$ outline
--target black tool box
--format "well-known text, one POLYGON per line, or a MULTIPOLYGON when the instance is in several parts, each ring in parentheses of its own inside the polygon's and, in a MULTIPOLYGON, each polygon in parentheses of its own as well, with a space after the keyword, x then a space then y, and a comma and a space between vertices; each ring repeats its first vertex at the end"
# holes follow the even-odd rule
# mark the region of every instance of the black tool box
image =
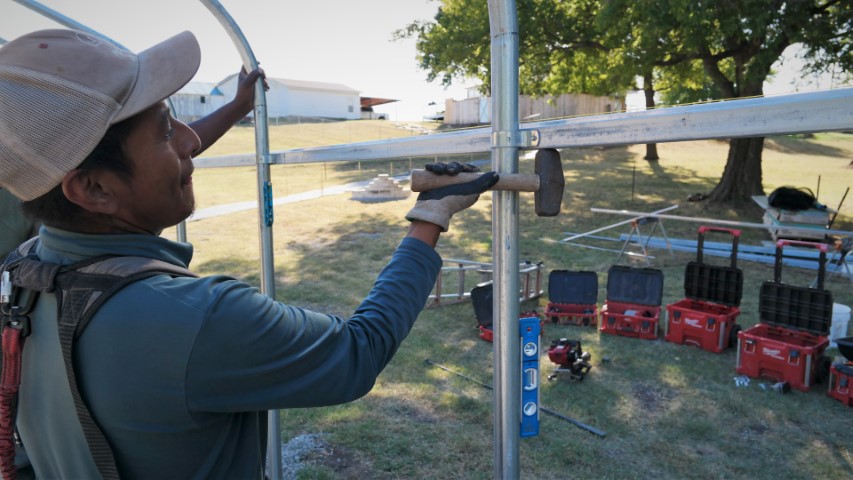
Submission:
POLYGON ((827 246, 821 243, 786 240, 779 240, 776 244, 774 280, 763 283, 760 290, 759 305, 759 324, 739 333, 736 372, 755 378, 769 378, 779 382, 788 382, 791 388, 808 392, 814 383, 822 381, 828 376, 831 360, 823 354, 829 343, 833 300, 831 292, 823 289, 827 246), (782 256, 783 246, 815 247, 820 251, 817 287, 793 286, 781 282, 782 256))
POLYGON ((596 272, 586 271, 555 270, 549 273, 548 296, 549 302, 546 308, 545 317, 553 323, 588 326, 597 324, 598 308, 597 304, 598 290, 598 277, 596 272))
MULTIPOLYGON (((488 342, 493 342, 493 281, 488 281, 477 285, 470 291, 470 296, 478 326, 480 338, 488 342)), ((520 312, 519 318, 523 318, 540 317, 535 310, 529 310, 520 312)), ((540 328, 544 330, 544 322, 540 320, 540 328)))
POLYGON ((718 353, 737 343, 737 334, 741 329, 736 320, 740 312, 739 306, 742 298, 743 282, 743 271, 736 267, 738 242, 741 232, 733 229, 703 226, 698 229, 697 259, 688 263, 685 270, 684 286, 685 298, 666 307, 666 318, 664 330, 664 339, 674 343, 692 345, 714 353, 718 353), (710 265, 703 263, 703 251, 705 234, 712 231, 732 234, 731 266, 710 265))
POLYGON ((481 339, 489 342, 493 342, 493 281, 478 284, 471 290, 470 295, 474 311, 475 317, 478 323, 479 335, 481 339))
POLYGON ((657 339, 663 289, 664 276, 661 270, 650 268, 642 268, 614 265, 608 271, 606 298, 600 313, 600 332, 617 335, 646 339, 657 339))

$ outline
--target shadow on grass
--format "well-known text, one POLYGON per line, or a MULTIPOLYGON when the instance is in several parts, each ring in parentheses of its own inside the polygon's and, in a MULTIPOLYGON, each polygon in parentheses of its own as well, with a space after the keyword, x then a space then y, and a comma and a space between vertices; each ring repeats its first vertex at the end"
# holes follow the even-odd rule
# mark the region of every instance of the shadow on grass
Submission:
POLYGON ((766 149, 788 154, 811 155, 816 155, 832 157, 842 157, 850 154, 847 150, 815 141, 813 137, 809 138, 805 138, 799 135, 791 135, 789 136, 781 136, 767 137, 764 144, 766 149))

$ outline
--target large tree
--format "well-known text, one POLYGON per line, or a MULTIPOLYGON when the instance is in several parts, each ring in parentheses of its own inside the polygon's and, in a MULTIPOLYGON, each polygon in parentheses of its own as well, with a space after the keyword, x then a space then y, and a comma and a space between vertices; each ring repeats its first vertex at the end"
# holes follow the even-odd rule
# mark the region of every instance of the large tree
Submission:
MULTIPOLYGON (((612 93, 627 88, 637 75, 656 82, 657 86, 697 84, 697 74, 719 99, 743 98, 763 95, 763 83, 771 73, 771 67, 789 45, 803 44, 809 71, 820 72, 835 64, 848 72, 853 69, 853 0, 518 0, 520 79, 521 93, 612 93)), ((420 64, 431 80, 440 78, 446 85, 459 78, 480 78, 487 92, 489 81, 489 29, 487 1, 444 0, 433 22, 413 23, 397 34, 416 37, 420 64)), ((761 165, 764 138, 732 138, 726 165, 720 181, 708 197, 714 202, 748 203, 752 195, 763 193, 761 165)))

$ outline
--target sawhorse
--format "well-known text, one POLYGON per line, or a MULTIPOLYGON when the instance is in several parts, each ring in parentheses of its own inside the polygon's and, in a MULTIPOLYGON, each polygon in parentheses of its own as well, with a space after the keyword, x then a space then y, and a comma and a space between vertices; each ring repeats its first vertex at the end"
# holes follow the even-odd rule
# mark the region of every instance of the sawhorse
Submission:
POLYGON ((641 249, 642 254, 633 254, 642 257, 647 265, 651 264, 648 253, 648 244, 654 234, 655 230, 659 227, 671 256, 673 254, 670 242, 666 234, 662 219, 655 217, 642 217, 634 219, 630 222, 632 228, 620 251, 615 263, 619 262, 623 255, 632 253, 626 251, 636 232, 637 238, 637 242, 641 249), (646 224, 652 224, 652 228, 644 240, 639 226, 646 224))
POLYGON ((828 281, 841 268, 843 269, 843 273, 849 280, 853 281, 853 273, 847 263, 846 259, 853 245, 853 240, 849 237, 840 237, 835 240, 833 252, 829 259, 828 264, 832 264, 837 255, 838 257, 834 268, 827 277, 828 281))

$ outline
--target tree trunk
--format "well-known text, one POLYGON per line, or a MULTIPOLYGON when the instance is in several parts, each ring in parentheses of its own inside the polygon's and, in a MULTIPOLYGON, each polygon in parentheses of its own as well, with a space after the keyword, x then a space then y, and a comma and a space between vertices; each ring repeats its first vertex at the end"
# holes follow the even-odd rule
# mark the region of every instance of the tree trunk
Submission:
POLYGON ((730 140, 729 152, 726 165, 722 176, 719 182, 709 195, 709 201, 717 203, 740 204, 750 204, 752 195, 763 195, 761 158, 764 144, 764 137, 754 137, 752 138, 739 138, 730 140))
MULTIPOLYGON (((645 98, 645 106, 648 111, 655 107, 655 102, 654 97, 655 91, 652 82, 652 72, 650 71, 644 75, 644 83, 643 83, 645 98)), ((655 161, 659 159, 655 142, 650 144, 646 144, 646 154, 643 158, 648 161, 655 161)))

